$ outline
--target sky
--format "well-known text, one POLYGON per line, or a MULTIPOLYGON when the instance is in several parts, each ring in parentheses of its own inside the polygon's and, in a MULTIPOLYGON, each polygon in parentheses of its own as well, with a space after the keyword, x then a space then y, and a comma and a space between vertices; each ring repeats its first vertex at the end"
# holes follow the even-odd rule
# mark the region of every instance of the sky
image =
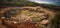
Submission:
POLYGON ((49 2, 60 2, 60 0, 29 0, 32 1, 38 1, 49 2))
POLYGON ((40 3, 51 4, 60 6, 60 0, 28 0, 33 2, 40 3))

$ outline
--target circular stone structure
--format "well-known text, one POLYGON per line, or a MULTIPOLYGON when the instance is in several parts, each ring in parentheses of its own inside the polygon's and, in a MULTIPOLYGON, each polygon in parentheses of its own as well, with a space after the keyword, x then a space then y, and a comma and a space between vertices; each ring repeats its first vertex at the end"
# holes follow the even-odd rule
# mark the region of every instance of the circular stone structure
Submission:
MULTIPOLYGON (((49 23, 50 20, 48 19, 52 19, 52 16, 53 18, 55 14, 56 13, 50 10, 44 9, 46 8, 42 9, 41 7, 8 7, 6 11, 4 11, 3 17, 5 18, 2 18, 3 24, 7 26, 9 28, 40 28, 41 27, 42 28, 42 24, 43 25, 47 26, 50 22, 49 23), (45 21, 45 23, 41 23, 44 22, 45 21), (48 20, 48 21, 47 22, 47 20, 48 20)), ((5 9, 6 9, 6 8, 5 7, 5 9)))

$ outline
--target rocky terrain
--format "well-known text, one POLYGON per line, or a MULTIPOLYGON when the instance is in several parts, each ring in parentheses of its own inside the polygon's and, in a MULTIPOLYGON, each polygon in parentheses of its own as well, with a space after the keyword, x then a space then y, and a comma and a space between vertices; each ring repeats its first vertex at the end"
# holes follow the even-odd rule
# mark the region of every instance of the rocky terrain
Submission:
POLYGON ((0 27, 2 28, 6 28, 4 27, 9 28, 44 28, 48 27, 49 28, 50 23, 51 25, 51 20, 53 19, 56 14, 56 12, 52 10, 45 8, 37 6, 35 7, 8 7, 1 9, 0 10, 0 16, 1 24, 0 22, 1 26, 0 27), (3 24, 3 25, 2 26, 2 24, 3 24))

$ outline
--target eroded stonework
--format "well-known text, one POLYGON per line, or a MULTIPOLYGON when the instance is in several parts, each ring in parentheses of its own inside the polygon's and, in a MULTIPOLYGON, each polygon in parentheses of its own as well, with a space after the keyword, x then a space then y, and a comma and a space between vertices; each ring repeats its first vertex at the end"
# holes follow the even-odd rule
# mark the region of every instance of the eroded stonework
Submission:
POLYGON ((22 27, 25 28, 25 25, 27 25, 28 24, 28 26, 26 28, 31 27, 29 25, 33 25, 31 26, 32 27, 33 26, 33 28, 35 27, 40 26, 40 27, 43 27, 43 24, 44 26, 48 26, 50 24, 50 20, 53 19, 56 13, 53 11, 48 9, 42 8, 42 7, 8 7, 8 8, 5 8, 5 10, 2 11, 0 11, 3 12, 3 17, 2 18, 4 23, 5 22, 5 25, 8 25, 9 28, 11 26, 12 28, 15 28, 16 25, 16 28, 21 28, 21 27, 17 27, 23 25, 22 27), (18 25, 18 24, 21 24, 21 25, 18 25), (22 23, 24 23, 22 24, 22 23), (28 23, 27 22, 28 22, 28 23), (26 23, 27 23, 27 24, 26 23), (30 24, 29 23, 30 23, 30 24), (24 24, 24 25, 23 25, 24 24))

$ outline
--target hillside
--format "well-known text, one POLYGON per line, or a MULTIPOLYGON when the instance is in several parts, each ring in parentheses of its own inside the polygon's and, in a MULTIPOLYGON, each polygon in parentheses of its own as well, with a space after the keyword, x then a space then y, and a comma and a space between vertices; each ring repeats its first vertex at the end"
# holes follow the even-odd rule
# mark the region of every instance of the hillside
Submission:
POLYGON ((15 1, 16 0, 12 1, 5 1, 0 3, 0 7, 2 8, 3 7, 9 7, 7 6, 15 7, 13 6, 17 7, 28 6, 40 6, 46 8, 57 11, 60 11, 60 6, 49 4, 38 3, 32 2, 26 0, 18 1, 19 0, 15 1))

